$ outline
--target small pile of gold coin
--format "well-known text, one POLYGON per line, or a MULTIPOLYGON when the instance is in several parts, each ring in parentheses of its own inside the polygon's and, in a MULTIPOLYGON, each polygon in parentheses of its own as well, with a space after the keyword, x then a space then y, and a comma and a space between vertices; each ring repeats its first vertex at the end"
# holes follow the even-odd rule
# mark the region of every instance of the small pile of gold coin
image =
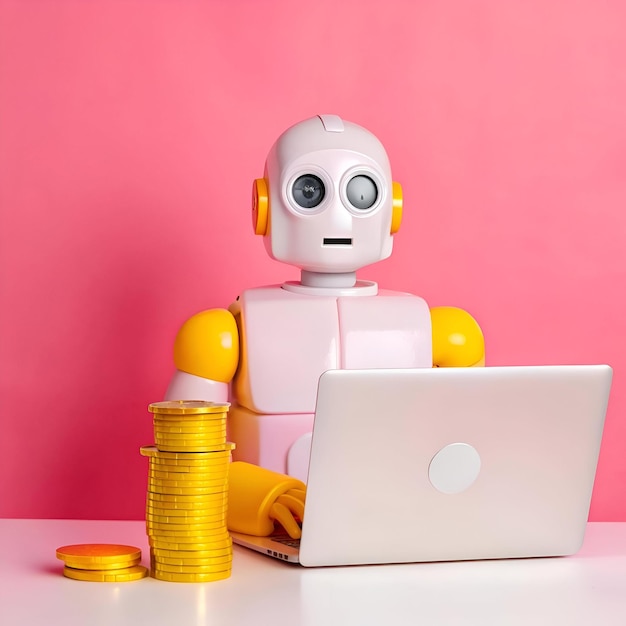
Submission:
POLYGON ((78 544, 59 547, 56 552, 56 556, 65 563, 63 571, 64 576, 76 580, 96 582, 127 582, 144 578, 148 572, 147 568, 140 565, 141 559, 141 550, 133 546, 110 544, 78 544))
POLYGON ((175 582, 206 582, 229 578, 232 566, 232 541, 227 529, 228 475, 233 444, 226 441, 226 420, 229 404, 198 401, 169 401, 149 404, 149 411, 153 414, 156 445, 141 447, 141 455, 149 457, 149 473, 146 512, 147 531, 150 548, 151 575, 157 579, 175 582))

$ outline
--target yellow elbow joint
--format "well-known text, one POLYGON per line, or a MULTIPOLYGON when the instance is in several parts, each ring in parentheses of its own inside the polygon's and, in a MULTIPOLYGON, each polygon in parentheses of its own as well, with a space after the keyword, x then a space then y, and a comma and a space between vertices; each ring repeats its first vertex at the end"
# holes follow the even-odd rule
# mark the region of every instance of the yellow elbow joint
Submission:
POLYGON ((433 350, 433 366, 438 367, 463 367, 484 365, 485 350, 483 333, 478 324, 471 315, 462 309, 454 307, 433 307, 431 311, 433 350))
POLYGON ((184 323, 177 335, 174 346, 174 361, 177 369, 198 376, 220 382, 229 383, 232 379, 238 366, 239 356, 239 340, 238 329, 233 315, 227 309, 212 309, 197 314, 184 323))

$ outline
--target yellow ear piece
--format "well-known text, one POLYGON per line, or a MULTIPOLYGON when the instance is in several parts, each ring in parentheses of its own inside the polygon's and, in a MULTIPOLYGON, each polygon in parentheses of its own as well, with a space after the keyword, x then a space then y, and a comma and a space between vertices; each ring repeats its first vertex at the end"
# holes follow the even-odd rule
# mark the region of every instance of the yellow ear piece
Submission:
POLYGON ((256 179, 253 184, 252 205, 252 223, 255 234, 263 236, 267 234, 269 209, 269 201, 266 178, 256 179))
POLYGON ((402 209, 403 203, 402 188, 400 183, 394 182, 392 184, 392 216, 390 232, 391 234, 395 234, 399 230, 402 219, 402 209))

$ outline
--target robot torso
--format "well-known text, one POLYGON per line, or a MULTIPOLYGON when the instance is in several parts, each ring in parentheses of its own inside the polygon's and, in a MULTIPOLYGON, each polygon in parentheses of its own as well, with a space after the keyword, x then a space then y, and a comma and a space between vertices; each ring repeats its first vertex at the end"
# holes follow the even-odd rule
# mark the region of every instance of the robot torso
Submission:
POLYGON ((299 413, 314 413, 318 380, 323 372, 329 369, 407 368, 432 367, 432 340, 430 311, 422 298, 406 293, 382 290, 374 295, 360 295, 358 288, 349 295, 311 295, 276 285, 245 290, 230 309, 237 321, 240 338, 240 362, 233 384, 233 398, 239 405, 257 413, 274 414, 299 413))

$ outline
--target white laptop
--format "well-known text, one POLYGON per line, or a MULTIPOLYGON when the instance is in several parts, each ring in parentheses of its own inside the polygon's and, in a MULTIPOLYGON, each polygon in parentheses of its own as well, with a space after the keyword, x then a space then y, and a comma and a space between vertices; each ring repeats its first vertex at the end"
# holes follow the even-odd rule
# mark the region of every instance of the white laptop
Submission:
POLYGON ((309 467, 305 513, 300 542, 281 536, 263 538, 231 533, 235 542, 283 560, 307 566, 326 566, 571 555, 579 550, 584 538, 613 370, 607 365, 428 369, 330 370, 320 377, 309 467))

